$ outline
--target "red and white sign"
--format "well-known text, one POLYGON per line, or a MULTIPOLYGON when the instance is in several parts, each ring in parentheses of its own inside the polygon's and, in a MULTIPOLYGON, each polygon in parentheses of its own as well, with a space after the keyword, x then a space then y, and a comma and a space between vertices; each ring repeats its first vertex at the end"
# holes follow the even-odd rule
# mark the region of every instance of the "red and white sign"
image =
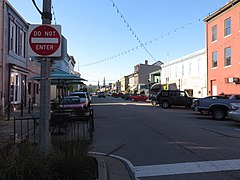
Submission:
POLYGON ((29 56, 32 57, 57 57, 61 56, 61 26, 59 25, 47 25, 43 24, 45 25, 30 25, 29 30, 29 56))

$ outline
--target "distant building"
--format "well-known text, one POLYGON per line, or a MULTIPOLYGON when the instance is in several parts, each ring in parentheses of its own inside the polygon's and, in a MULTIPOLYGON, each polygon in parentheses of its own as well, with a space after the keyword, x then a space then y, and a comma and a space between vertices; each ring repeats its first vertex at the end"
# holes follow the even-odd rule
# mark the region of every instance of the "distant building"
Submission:
POLYGON ((206 52, 205 48, 200 50, 193 53, 176 59, 168 62, 162 65, 161 78, 161 83, 165 85, 165 89, 175 89, 184 90, 188 92, 190 96, 197 97, 203 97, 207 96, 206 80, 207 74, 207 63, 206 52))
POLYGON ((120 91, 124 93, 127 93, 129 88, 129 76, 125 76, 120 79, 121 86, 120 91))
POLYGON ((223 93, 228 94, 240 94, 240 70, 240 61, 239 59, 240 55, 239 46, 240 38, 239 33, 240 29, 240 25, 239 21, 240 17, 240 0, 231 0, 225 5, 221 8, 205 18, 206 27, 207 57, 207 68, 208 72, 207 79, 207 87, 208 95, 215 95, 223 93))
POLYGON ((155 71, 160 70, 160 64, 163 64, 159 61, 153 64, 152 65, 148 64, 148 59, 147 61, 146 59, 144 64, 141 64, 141 63, 134 66, 134 72, 133 74, 129 76, 129 83, 130 91, 134 93, 143 93, 148 94, 149 92, 150 81, 149 78, 149 74, 155 71))

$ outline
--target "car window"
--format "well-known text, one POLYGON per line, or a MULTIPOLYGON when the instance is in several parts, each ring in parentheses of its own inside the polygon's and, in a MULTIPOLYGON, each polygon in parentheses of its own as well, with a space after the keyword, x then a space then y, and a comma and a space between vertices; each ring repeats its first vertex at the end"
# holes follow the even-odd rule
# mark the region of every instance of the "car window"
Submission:
POLYGON ((80 103, 80 99, 75 99, 65 98, 67 99, 63 99, 61 102, 61 104, 65 105, 68 104, 79 104, 80 103))
POLYGON ((174 96, 179 96, 179 93, 174 91, 170 91, 169 95, 173 97, 174 96))
POLYGON ((82 102, 86 102, 87 101, 86 98, 80 98, 81 103, 82 102))
POLYGON ((70 96, 79 96, 81 98, 86 98, 86 95, 83 93, 72 93, 74 94, 70 94, 70 96))
POLYGON ((178 93, 180 94, 180 97, 185 97, 185 93, 183 92, 178 93))
POLYGON ((166 97, 168 97, 168 93, 169 95, 168 91, 162 91, 161 94, 161 96, 166 97))

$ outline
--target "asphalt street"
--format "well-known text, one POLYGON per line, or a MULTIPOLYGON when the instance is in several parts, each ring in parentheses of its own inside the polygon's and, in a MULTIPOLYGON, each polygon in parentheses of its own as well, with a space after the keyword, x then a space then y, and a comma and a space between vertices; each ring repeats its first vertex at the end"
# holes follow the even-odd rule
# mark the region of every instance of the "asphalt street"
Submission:
POLYGON ((228 120, 222 121, 218 121, 212 120, 210 116, 204 116, 191 110, 180 107, 173 107, 169 109, 163 109, 158 106, 153 106, 149 103, 143 102, 133 102, 111 97, 103 98, 93 97, 93 103, 95 122, 95 130, 92 151, 113 155, 123 159, 135 175, 135 179, 147 179, 151 180, 160 179, 213 179, 240 179, 240 153, 239 149, 240 145, 240 124, 228 120))

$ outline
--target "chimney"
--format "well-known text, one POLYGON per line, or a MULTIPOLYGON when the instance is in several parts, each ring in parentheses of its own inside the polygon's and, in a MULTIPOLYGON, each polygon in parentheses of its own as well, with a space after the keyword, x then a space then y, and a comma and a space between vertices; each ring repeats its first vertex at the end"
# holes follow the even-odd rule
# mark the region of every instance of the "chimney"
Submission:
POLYGON ((145 60, 145 65, 149 64, 148 63, 148 60, 145 60))

